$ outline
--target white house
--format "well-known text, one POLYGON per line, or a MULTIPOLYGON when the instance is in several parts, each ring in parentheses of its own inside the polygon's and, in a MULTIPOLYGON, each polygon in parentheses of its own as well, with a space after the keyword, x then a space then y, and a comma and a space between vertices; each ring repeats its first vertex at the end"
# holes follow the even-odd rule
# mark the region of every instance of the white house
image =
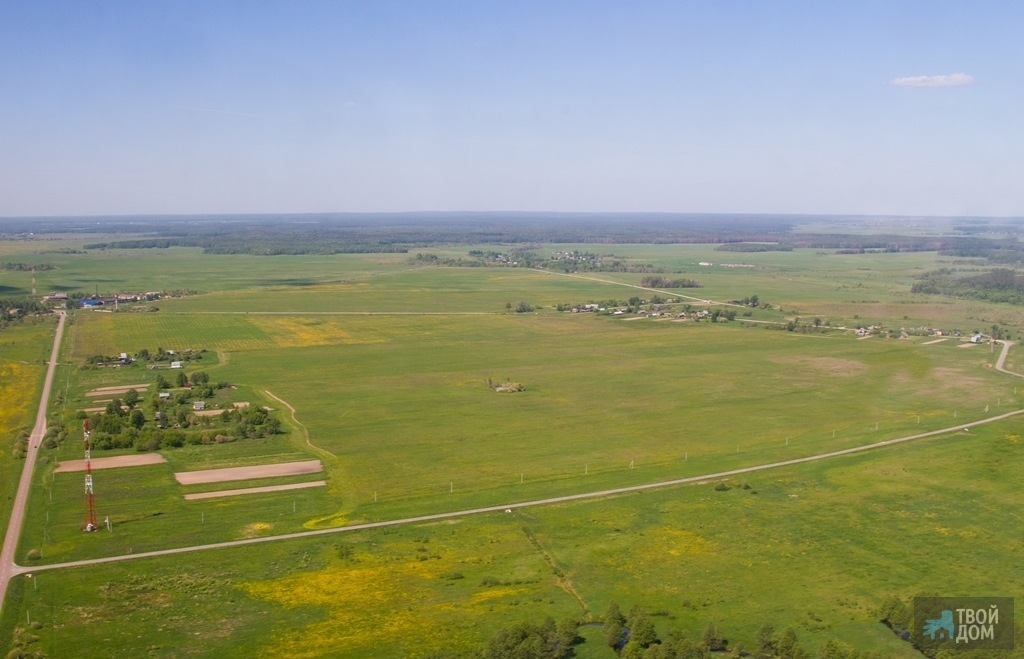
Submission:
POLYGON ((200 411, 205 409, 205 401, 194 401, 193 405, 193 409, 196 411, 200 411))

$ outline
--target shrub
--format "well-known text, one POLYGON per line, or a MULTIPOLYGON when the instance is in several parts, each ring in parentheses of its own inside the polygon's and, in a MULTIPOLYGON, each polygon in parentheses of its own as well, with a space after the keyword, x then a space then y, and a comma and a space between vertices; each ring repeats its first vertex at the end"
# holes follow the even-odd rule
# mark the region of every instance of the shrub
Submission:
POLYGON ((25 556, 28 561, 35 561, 41 559, 41 554, 38 549, 30 549, 25 556))

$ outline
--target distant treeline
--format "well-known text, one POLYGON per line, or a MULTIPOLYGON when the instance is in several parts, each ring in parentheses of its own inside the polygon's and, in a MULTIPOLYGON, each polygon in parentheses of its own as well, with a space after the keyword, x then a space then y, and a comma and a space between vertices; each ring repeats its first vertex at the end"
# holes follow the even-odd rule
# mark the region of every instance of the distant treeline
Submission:
POLYGON ((205 253, 214 254, 287 255, 314 254, 362 253, 404 253, 408 251, 407 247, 385 243, 365 243, 351 242, 341 239, 311 234, 293 234, 278 236, 227 235, 200 237, 155 238, 116 241, 105 243, 96 243, 85 245, 85 249, 136 249, 182 247, 200 247, 205 253))
POLYGON ((55 266, 51 264, 47 264, 43 263, 39 264, 14 263, 4 262, 0 262, 0 270, 13 271, 47 271, 54 270, 55 266))
POLYGON ((671 279, 664 277, 647 276, 640 279, 640 285, 649 288, 659 288, 663 289, 670 288, 702 288, 703 284, 699 281, 691 279, 671 279))
POLYGON ((782 251, 791 251, 795 248, 790 244, 768 243, 756 243, 743 242, 739 243, 726 243, 716 247, 716 251, 737 252, 746 252, 750 253, 759 252, 782 251))
MULTIPOLYGON (((1015 238, 996 240, 971 235, 949 236, 857 235, 793 232, 808 219, 800 217, 740 215, 533 213, 465 213, 310 214, 304 215, 71 218, 0 219, 0 236, 36 240, 49 233, 102 233, 118 235, 119 239, 88 244, 86 249, 125 249, 193 247, 215 254, 249 254, 260 255, 407 252, 439 245, 501 245, 519 246, 549 244, 719 244, 718 250, 731 252, 787 251, 799 248, 843 250, 937 251, 956 256, 976 256, 1007 263, 1024 260, 1024 248, 1015 238)), ((562 258, 561 269, 585 270, 599 265, 584 258, 571 263, 562 258)), ((613 268, 610 258, 599 259, 601 269, 613 268)), ((964 223, 973 232, 992 231, 964 223)), ((620 262, 619 267, 632 267, 620 262)))
POLYGON ((999 268, 986 273, 967 277, 954 277, 951 269, 944 269, 927 273, 921 276, 921 280, 912 285, 912 293, 939 294, 962 298, 976 299, 1014 304, 1024 305, 1024 276, 1017 275, 1013 270, 999 268))

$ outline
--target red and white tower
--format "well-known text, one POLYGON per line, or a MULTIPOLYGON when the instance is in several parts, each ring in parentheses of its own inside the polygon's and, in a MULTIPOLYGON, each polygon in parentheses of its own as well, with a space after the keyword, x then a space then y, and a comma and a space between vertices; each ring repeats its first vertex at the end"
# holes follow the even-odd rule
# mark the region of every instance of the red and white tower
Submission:
POLYGON ((85 522, 83 530, 87 532, 97 531, 97 527, 94 501, 93 484, 91 469, 90 444, 90 423, 88 419, 84 419, 84 436, 85 468, 85 522))

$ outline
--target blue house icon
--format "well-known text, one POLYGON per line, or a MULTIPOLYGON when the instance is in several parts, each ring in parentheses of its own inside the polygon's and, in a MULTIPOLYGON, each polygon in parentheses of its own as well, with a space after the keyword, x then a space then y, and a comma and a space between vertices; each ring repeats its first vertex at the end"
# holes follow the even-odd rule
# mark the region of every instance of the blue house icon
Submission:
POLYGON ((946 640, 953 640, 954 636, 954 628, 953 615, 951 610, 943 610, 939 619, 926 619, 923 631, 924 636, 929 636, 932 640, 942 640, 944 631, 946 635, 946 640), (936 637, 937 632, 939 634, 938 639, 936 637))

